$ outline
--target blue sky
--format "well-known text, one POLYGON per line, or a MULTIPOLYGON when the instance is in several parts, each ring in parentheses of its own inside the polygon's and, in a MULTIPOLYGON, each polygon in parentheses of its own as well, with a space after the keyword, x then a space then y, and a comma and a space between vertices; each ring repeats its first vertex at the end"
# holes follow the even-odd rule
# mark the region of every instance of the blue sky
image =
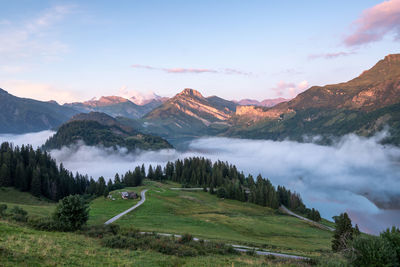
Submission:
POLYGON ((311 86, 342 82, 353 78, 372 66, 387 54, 399 52, 400 1, 291 1, 207 1, 12 1, 0 0, 0 87, 16 95, 45 100, 54 99, 62 103, 77 100, 86 100, 95 96, 120 94, 124 91, 154 92, 163 96, 171 96, 188 87, 199 90, 205 95, 217 95, 227 99, 291 97, 311 86))

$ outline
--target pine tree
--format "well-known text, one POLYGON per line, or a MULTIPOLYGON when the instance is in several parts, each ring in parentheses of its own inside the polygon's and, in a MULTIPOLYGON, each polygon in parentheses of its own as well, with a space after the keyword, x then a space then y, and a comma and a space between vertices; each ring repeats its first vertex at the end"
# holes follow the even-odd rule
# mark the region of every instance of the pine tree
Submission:
POLYGON ((3 163, 0 169, 0 186, 9 186, 9 180, 10 172, 8 166, 4 163, 3 163))
POLYGON ((98 196, 99 196, 103 195, 106 188, 106 185, 105 180, 103 176, 102 176, 100 177, 99 178, 97 183, 96 194, 98 196))
POLYGON ((33 171, 32 176, 31 187, 30 192, 31 190, 32 195, 39 197, 41 194, 41 181, 40 172, 38 168, 35 168, 33 171))
POLYGON ((347 213, 343 213, 338 216, 335 216, 334 218, 336 226, 332 242, 332 250, 336 252, 347 248, 348 242, 352 240, 353 238, 353 230, 352 226, 351 219, 349 218, 347 213))
POLYGON ((119 174, 117 173, 116 172, 114 180, 114 184, 121 184, 121 180, 119 174))
POLYGON ((151 180, 154 180, 154 174, 153 170, 152 165, 149 165, 148 174, 147 173, 147 178, 151 180))

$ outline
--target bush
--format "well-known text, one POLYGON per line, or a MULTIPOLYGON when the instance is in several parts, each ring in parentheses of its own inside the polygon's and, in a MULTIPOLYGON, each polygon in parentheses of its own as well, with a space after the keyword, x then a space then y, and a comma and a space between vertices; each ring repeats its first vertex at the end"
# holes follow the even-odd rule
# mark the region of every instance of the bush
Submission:
POLYGON ((43 218, 39 217, 29 217, 28 220, 28 225, 35 229, 45 231, 62 231, 64 230, 64 226, 59 222, 53 219, 54 218, 47 217, 43 218))
POLYGON ((397 227, 392 227, 392 229, 387 229, 386 231, 382 232, 380 236, 384 239, 388 241, 395 252, 396 252, 397 258, 398 263, 400 264, 400 229, 396 228, 397 227))
POLYGON ((125 237, 123 237, 119 235, 115 236, 113 236, 107 237, 102 239, 102 245, 107 247, 114 248, 126 248, 135 249, 135 247, 133 245, 133 239, 125 237))
POLYGON ((119 233, 120 229, 119 225, 116 225, 110 224, 108 225, 98 225, 89 227, 85 229, 83 229, 83 233, 88 236, 93 237, 102 238, 106 236, 115 235, 119 233))
POLYGON ((77 195, 71 195, 61 199, 57 207, 54 215, 54 219, 60 223, 65 231, 72 231, 80 229, 84 225, 85 225, 88 219, 89 215, 89 209, 85 200, 81 196, 77 195))
POLYGON ((225 188, 222 187, 218 188, 218 189, 216 193, 218 198, 225 198, 226 196, 226 192, 225 188))
POLYGON ((398 266, 398 260, 397 262, 396 252, 391 245, 389 241, 381 237, 371 236, 363 237, 359 236, 353 240, 351 249, 349 253, 348 257, 351 263, 355 266, 398 266))
POLYGON ((16 221, 21 222, 27 222, 28 217, 27 216, 28 212, 23 209, 17 206, 15 206, 10 210, 11 214, 11 218, 16 221))
POLYGON ((0 217, 6 216, 5 215, 5 213, 7 209, 7 205, 5 204, 0 204, 0 217))
POLYGON ((185 257, 212 254, 239 254, 233 247, 218 243, 210 242, 196 242, 191 240, 193 240, 192 236, 188 234, 176 241, 174 238, 161 236, 154 234, 141 234, 138 232, 132 232, 129 234, 120 234, 113 236, 107 236, 102 239, 102 245, 107 247, 116 248, 122 248, 126 249, 128 248, 134 250, 139 248, 144 250, 148 250, 150 249, 165 254, 185 257))
POLYGON ((185 234, 179 239, 179 243, 183 243, 181 244, 187 243, 193 240, 193 236, 190 234, 187 233, 185 234))

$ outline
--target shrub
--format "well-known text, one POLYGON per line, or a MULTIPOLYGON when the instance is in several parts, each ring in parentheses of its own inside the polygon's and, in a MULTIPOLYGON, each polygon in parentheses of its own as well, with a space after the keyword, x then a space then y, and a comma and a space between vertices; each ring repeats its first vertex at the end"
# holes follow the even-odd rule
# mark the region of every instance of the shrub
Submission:
POLYGON ((193 236, 190 234, 187 233, 183 235, 182 236, 179 240, 179 243, 183 243, 181 244, 187 243, 193 240, 193 236))
POLYGON ((116 248, 135 249, 139 248, 144 250, 148 250, 150 249, 165 254, 185 257, 210 254, 239 254, 233 247, 218 243, 210 242, 199 242, 191 241, 193 236, 189 235, 183 239, 186 241, 182 243, 182 238, 176 241, 174 238, 161 236, 152 234, 141 234, 138 232, 133 232, 129 235, 125 235, 120 234, 113 236, 107 236, 102 239, 102 245, 107 247, 116 248))
POLYGON ((134 249, 133 243, 131 238, 128 238, 120 236, 121 235, 115 235, 117 236, 113 236, 107 237, 102 239, 102 244, 107 247, 114 248, 127 248, 134 249))
POLYGON ((28 213, 23 209, 17 206, 15 206, 10 210, 11 214, 11 218, 16 221, 21 222, 27 222, 27 215, 28 213))
POLYGON ((64 229, 62 224, 52 218, 48 217, 42 218, 38 217, 34 217, 30 216, 29 218, 28 216, 28 225, 35 229, 39 230, 48 231, 63 231, 64 229))
POLYGON ((251 250, 247 250, 246 253, 247 255, 251 256, 255 256, 256 255, 256 251, 253 249, 249 249, 251 250))
POLYGON ((83 232, 84 234, 89 236, 92 237, 102 238, 109 235, 115 235, 119 233, 120 229, 119 225, 116 225, 110 224, 108 225, 101 225, 91 226, 83 230, 83 232))
POLYGON ((396 252, 397 258, 398 263, 400 264, 400 229, 396 228, 397 227, 392 227, 392 229, 387 229, 386 231, 382 232, 380 236, 384 239, 388 241, 395 252, 396 252))
POLYGON ((6 216, 5 215, 5 213, 7 209, 7 205, 5 204, 0 204, 0 217, 6 216))
POLYGON ((89 215, 89 210, 85 200, 81 196, 77 195, 71 195, 61 199, 57 207, 54 215, 54 219, 59 222, 64 230, 68 231, 80 229, 84 225, 85 225, 88 219, 89 215))
POLYGON ((370 236, 365 237, 363 236, 359 236, 353 240, 351 249, 349 253, 348 257, 351 263, 355 266, 398 266, 398 263, 395 250, 394 250, 389 241, 382 237, 370 236), (375 264, 379 263, 379 265, 375 264))
POLYGON ((218 198, 225 198, 226 196, 226 192, 225 188, 222 187, 218 188, 218 189, 216 193, 218 198))

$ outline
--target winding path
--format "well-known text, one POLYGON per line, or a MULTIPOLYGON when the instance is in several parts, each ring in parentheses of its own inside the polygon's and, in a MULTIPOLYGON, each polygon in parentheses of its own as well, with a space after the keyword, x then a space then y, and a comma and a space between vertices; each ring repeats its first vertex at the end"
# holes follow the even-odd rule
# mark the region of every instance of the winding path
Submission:
POLYGON ((309 223, 313 225, 322 229, 330 231, 334 231, 335 229, 331 227, 321 224, 299 215, 291 211, 284 206, 282 205, 281 204, 280 208, 283 212, 289 215, 293 216, 309 223))
POLYGON ((141 199, 137 204, 125 211, 117 215, 104 223, 106 225, 107 225, 117 220, 124 215, 128 213, 142 205, 145 201, 146 199, 145 194, 148 190, 149 189, 144 189, 146 190, 141 191, 141 199))

